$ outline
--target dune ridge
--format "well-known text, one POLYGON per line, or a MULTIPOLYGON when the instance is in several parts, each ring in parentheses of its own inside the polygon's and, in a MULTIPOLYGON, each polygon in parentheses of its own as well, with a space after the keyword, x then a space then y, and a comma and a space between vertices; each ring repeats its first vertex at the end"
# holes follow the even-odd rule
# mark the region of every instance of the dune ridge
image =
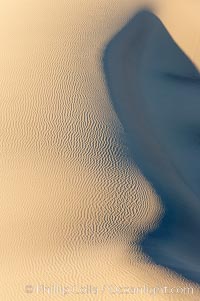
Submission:
POLYGON ((105 80, 102 63, 103 50, 114 34, 120 30, 140 7, 150 1, 131 0, 35 0, 23 1, 2 0, 0 12, 1 35, 0 58, 0 82, 1 90, 0 113, 0 258, 0 300, 9 301, 87 300, 114 301, 130 300, 143 301, 199 301, 199 287, 170 270, 157 265, 143 252, 139 243, 148 232, 156 228, 163 213, 162 205, 158 195, 143 175, 130 155, 123 127, 112 107, 105 80), (89 285, 101 288, 114 284, 125 287, 182 287, 194 289, 194 294, 135 294, 112 294, 100 291, 98 295, 86 294, 69 294, 64 296, 58 292, 49 292, 47 287, 58 286, 82 286, 89 285), (46 291, 37 292, 37 285, 47 286, 46 291))
POLYGON ((199 141, 189 140, 188 135, 193 136, 198 130, 198 115, 199 109, 198 98, 200 90, 200 75, 197 69, 172 38, 160 20, 150 11, 141 11, 111 40, 106 49, 104 57, 104 68, 111 97, 115 109, 124 127, 128 143, 134 158, 147 178, 152 184, 163 201, 165 209, 165 215, 160 226, 156 232, 152 233, 142 243, 143 248, 151 257, 156 262, 180 273, 184 276, 197 282, 200 282, 199 248, 198 235, 200 228, 199 218, 200 210, 198 189, 199 167, 197 151, 199 141))

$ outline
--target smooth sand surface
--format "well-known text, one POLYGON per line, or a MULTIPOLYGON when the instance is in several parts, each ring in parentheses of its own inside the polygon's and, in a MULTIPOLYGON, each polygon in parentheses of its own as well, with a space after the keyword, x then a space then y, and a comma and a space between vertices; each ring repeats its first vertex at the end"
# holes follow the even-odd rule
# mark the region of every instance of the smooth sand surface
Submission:
POLYGON ((164 202, 166 212, 161 225, 156 232, 143 242, 143 246, 156 262, 169 267, 195 281, 200 282, 200 259, 199 255, 200 245, 197 238, 200 230, 199 218, 200 214, 199 195, 199 175, 200 169, 198 157, 199 140, 198 136, 200 109, 199 101, 200 89, 200 75, 197 69, 186 55, 177 45, 159 19, 149 11, 140 11, 109 44, 105 52, 104 61, 105 71, 110 92, 117 113, 124 127, 128 142, 133 156, 164 202))
MULTIPOLYGON (((0 299, 5 301, 44 300, 131 300, 142 301, 199 300, 198 286, 173 271, 156 264, 143 252, 139 243, 151 231, 157 228, 164 213, 162 201, 154 188, 142 174, 130 152, 123 125, 120 121, 112 105, 105 79, 102 59, 104 50, 109 42, 133 16, 147 1, 94 0, 18 1, 2 0, 0 14, 1 36, 0 65, 1 100, 0 105, 0 224, 1 228, 0 245, 0 299), (139 288, 144 286, 150 288, 182 288, 182 293, 165 294, 161 292, 154 295, 152 291, 134 294, 118 287, 139 288), (77 291, 63 295, 62 286, 77 286, 77 291), (81 286, 96 287, 100 290, 97 295, 92 288, 80 292, 81 286), (183 288, 194 288, 188 294, 183 292, 183 288)), ((198 61, 198 55, 191 50, 190 45, 196 45, 196 35, 193 40, 190 34, 184 39, 181 31, 184 17, 188 12, 187 8, 181 12, 180 22, 175 18, 182 1, 169 1, 167 5, 154 1, 154 8, 168 26, 188 54, 198 61), (178 25, 174 26, 174 19, 178 25)), ((186 263, 190 264, 190 256, 186 263)))

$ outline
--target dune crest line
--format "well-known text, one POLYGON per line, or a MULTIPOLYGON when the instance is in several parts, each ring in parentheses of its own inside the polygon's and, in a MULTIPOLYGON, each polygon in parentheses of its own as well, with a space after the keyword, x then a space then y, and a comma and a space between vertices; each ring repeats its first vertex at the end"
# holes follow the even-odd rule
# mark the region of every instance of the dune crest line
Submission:
POLYGON ((145 176, 155 189, 162 200, 165 207, 165 215, 158 229, 148 235, 142 243, 143 250, 157 263, 170 269, 195 282, 200 283, 200 259, 199 254, 200 244, 197 238, 200 229, 199 176, 200 166, 198 158, 198 130, 200 125, 199 118, 200 106, 199 102, 200 88, 200 74, 194 65, 173 39, 160 20, 148 10, 139 12, 109 43, 104 53, 103 63, 108 88, 114 108, 123 126, 126 136, 128 145, 134 159, 145 176))

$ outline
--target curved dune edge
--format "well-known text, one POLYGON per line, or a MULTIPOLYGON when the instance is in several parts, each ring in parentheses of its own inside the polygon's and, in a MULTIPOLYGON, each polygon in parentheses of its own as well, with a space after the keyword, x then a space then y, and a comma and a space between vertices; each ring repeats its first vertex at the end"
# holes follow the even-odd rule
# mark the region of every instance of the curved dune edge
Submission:
POLYGON ((159 229, 152 233, 143 241, 142 246, 144 250, 156 263, 169 268, 179 273, 183 276, 198 283, 200 282, 200 274, 199 255, 200 245, 198 241, 200 226, 199 218, 200 208, 198 194, 198 180, 196 186, 193 177, 198 160, 192 160, 190 170, 184 160, 191 160, 193 155, 185 133, 185 127, 191 135, 191 122, 197 119, 195 111, 200 109, 197 103, 199 92, 200 75, 192 63, 177 45, 158 18, 149 11, 140 11, 111 41, 104 52, 104 68, 108 87, 115 110, 126 132, 127 140, 133 156, 143 173, 152 184, 163 200, 166 212, 159 229), (190 108, 193 112, 187 113, 188 109, 183 110, 180 102, 183 98, 183 106, 187 106, 187 99, 191 100, 190 108), (190 151, 180 153, 181 145, 183 149, 185 143, 190 151), (180 145, 179 139, 183 140, 180 145), (174 135, 170 134, 174 130, 174 135))
POLYGON ((0 81, 1 85, 0 120, 1 129, 0 136, 0 223, 1 229, 0 246, 0 301, 52 300, 145 301, 199 301, 199 293, 198 286, 174 273, 150 261, 137 244, 138 240, 147 232, 156 226, 162 208, 158 196, 135 165, 132 158, 128 158, 123 129, 111 105, 102 70, 102 48, 142 4, 144 0, 61 0, 53 1, 45 0, 15 1, 3 0, 1 13, 0 81), (48 286, 89 285, 100 287, 114 284, 120 287, 141 287, 145 285, 151 288, 160 287, 194 289, 194 294, 120 294, 72 294, 63 296, 57 291, 48 294, 48 286), (33 285, 36 290, 37 284, 47 286, 46 293, 25 292, 26 285, 33 285))

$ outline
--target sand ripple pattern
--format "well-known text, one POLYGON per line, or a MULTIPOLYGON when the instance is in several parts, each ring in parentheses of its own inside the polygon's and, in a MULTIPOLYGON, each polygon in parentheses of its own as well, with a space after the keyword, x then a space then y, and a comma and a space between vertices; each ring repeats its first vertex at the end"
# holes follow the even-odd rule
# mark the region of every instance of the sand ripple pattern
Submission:
MULTIPOLYGON (((125 0, 94 1, 90 0, 26 1, 2 0, 0 12, 1 43, 0 50, 0 85, 1 89, 0 114, 0 221, 1 226, 0 245, 0 281, 1 285, 0 294, 1 300, 9 301, 28 300, 63 300, 63 296, 57 294, 53 296, 28 294, 23 291, 26 284, 80 284, 91 283, 101 286, 106 283, 118 283, 123 285, 138 286, 144 283, 154 286, 157 282, 183 285, 184 281, 160 268, 153 265, 142 253, 137 243, 145 233, 156 227, 162 211, 162 207, 157 196, 128 155, 128 151, 122 127, 111 106, 104 78, 101 59, 104 47, 114 33, 123 25, 142 2, 125 0)), ((69 295, 68 300, 94 300, 93 295, 69 295)), ((171 300, 163 296, 157 298, 138 295, 134 300, 171 300)), ((98 296, 96 300, 122 300, 121 296, 106 295, 98 296)), ((189 300, 177 295, 176 300, 189 300)), ((132 300, 130 296, 123 296, 124 300, 132 300)))

